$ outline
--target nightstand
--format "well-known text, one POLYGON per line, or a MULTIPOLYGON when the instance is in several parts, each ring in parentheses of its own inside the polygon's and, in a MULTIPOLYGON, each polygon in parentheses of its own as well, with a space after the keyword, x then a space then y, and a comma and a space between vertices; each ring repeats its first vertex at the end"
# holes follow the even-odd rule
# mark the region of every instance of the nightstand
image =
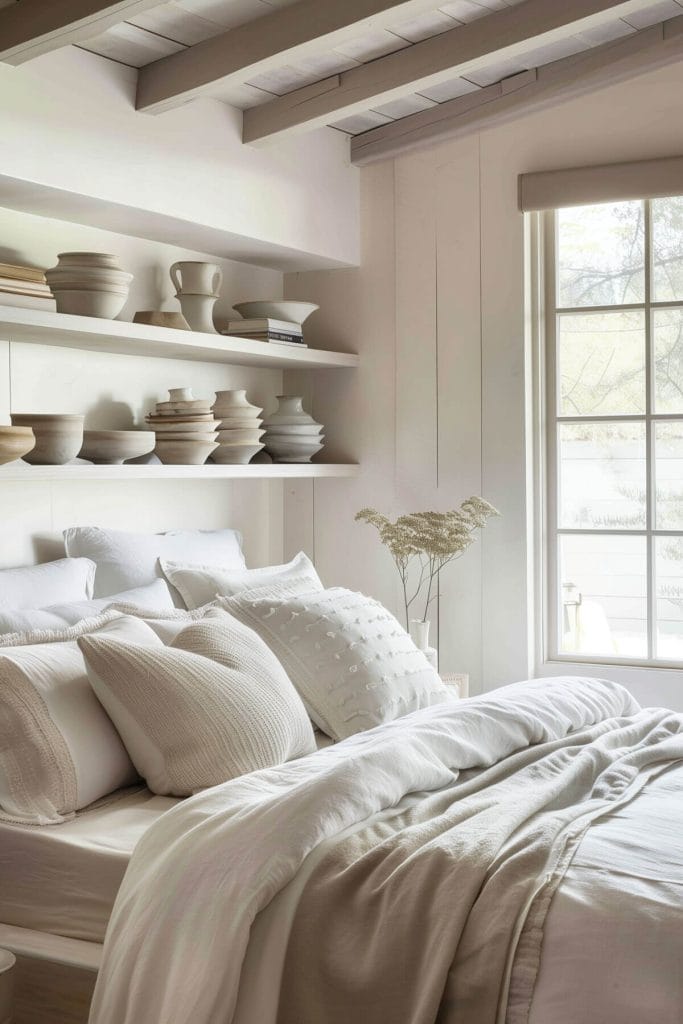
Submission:
POLYGON ((469 674, 465 673, 443 673, 441 676, 442 680, 447 686, 457 690, 457 696, 461 699, 466 699, 469 695, 469 674))
POLYGON ((10 952, 0 948, 0 1024, 12 1024, 13 1000, 14 967, 16 962, 15 956, 10 952))

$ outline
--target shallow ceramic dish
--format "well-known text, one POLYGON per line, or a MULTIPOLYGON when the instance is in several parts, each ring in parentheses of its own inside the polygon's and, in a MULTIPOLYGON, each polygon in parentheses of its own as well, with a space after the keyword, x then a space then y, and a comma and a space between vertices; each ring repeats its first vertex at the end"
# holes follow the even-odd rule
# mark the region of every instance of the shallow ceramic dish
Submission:
POLYGON ((36 441, 34 433, 31 427, 23 426, 0 426, 0 466, 22 458, 35 447, 36 441))
POLYGON ((255 455, 264 448, 263 444, 247 444, 237 443, 235 444, 221 444, 217 447, 212 456, 212 460, 216 463, 220 464, 241 465, 248 464, 255 455))
POLYGON ((83 444, 83 428, 84 416, 73 414, 19 414, 13 413, 10 417, 14 426, 31 427, 35 436, 36 444, 24 457, 25 461, 38 465, 62 465, 77 457, 83 444))
POLYGON ((303 324, 308 317, 319 308, 317 304, 299 301, 283 300, 274 300, 262 301, 239 302, 232 307, 245 319, 258 318, 270 318, 297 324, 303 324))
POLYGON ((95 464, 121 465, 128 460, 141 457, 153 451, 156 439, 154 431, 131 431, 109 430, 101 431, 89 430, 84 432, 80 457, 91 461, 95 464))
POLYGON ((203 465, 211 453, 219 447, 215 441, 174 441, 156 440, 155 453, 163 464, 176 465, 203 465))

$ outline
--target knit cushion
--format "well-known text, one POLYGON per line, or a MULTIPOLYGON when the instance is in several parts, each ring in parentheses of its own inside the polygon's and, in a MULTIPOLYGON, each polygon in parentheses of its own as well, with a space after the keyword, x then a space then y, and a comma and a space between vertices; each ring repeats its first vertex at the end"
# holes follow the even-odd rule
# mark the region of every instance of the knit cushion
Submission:
POLYGON ((315 724, 332 738, 340 740, 423 707, 453 699, 440 677, 395 618, 377 601, 342 588, 335 588, 316 593, 292 594, 285 585, 268 593, 253 591, 218 600, 219 605, 258 633, 280 661, 303 699, 315 724))
POLYGON ((0 818, 36 825, 57 824, 69 818, 75 811, 138 779, 119 735, 89 685, 84 659, 76 640, 85 633, 113 638, 121 645, 131 642, 163 648, 162 643, 144 622, 110 612, 59 631, 38 631, 3 639, 0 654, 0 818))
POLYGON ((300 593, 324 589, 312 563, 305 553, 301 552, 287 564, 251 569, 231 569, 216 565, 204 565, 188 564, 160 559, 160 565, 169 583, 179 591, 188 609, 194 609, 213 601, 217 595, 232 596, 245 590, 276 585, 285 582, 297 581, 300 593))
POLYGON ((169 647, 151 650, 141 646, 85 636, 80 642, 92 686, 117 727, 135 765, 152 791, 165 795, 186 796, 258 769, 275 765, 316 750, 312 727, 303 705, 286 674, 265 644, 249 629, 217 610, 206 618, 186 628, 169 647))

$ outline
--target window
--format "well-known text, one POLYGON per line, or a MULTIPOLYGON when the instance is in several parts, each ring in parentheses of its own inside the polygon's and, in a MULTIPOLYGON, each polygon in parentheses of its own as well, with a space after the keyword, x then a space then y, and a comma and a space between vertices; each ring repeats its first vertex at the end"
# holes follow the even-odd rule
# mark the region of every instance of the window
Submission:
POLYGON ((561 209, 545 215, 546 282, 548 486, 547 531, 548 652, 551 658, 683 666, 683 196, 561 209))

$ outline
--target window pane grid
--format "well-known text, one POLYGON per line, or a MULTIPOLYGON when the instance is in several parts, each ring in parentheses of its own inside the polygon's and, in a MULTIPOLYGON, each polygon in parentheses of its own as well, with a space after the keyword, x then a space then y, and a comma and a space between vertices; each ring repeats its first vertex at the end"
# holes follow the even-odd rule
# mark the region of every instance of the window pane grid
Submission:
POLYGON ((683 199, 614 204, 556 212, 548 224, 548 403, 549 410, 548 465, 549 498, 548 513, 551 655, 576 660, 681 666, 683 658, 683 199))

